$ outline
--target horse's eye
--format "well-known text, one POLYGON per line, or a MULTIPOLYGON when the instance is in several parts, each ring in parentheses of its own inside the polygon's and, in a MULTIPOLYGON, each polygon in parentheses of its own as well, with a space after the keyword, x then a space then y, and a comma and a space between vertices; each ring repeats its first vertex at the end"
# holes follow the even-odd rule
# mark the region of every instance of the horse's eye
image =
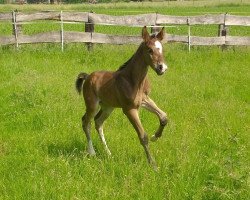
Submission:
POLYGON ((149 54, 153 54, 153 50, 151 48, 149 49, 148 50, 149 54))

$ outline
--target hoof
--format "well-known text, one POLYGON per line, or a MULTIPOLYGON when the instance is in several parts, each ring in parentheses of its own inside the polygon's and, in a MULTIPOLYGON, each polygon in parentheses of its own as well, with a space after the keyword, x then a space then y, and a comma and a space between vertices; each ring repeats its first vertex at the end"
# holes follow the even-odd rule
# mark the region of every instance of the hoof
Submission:
POLYGON ((88 151, 88 156, 91 157, 95 157, 96 155, 96 153, 89 153, 88 151))
POLYGON ((152 167, 155 172, 159 172, 159 169, 157 165, 153 165, 152 167))
POLYGON ((154 171, 157 172, 159 171, 159 169, 154 159, 150 162, 150 164, 151 166, 154 171))
POLYGON ((153 142, 156 142, 158 139, 154 134, 151 138, 152 143, 153 142))
POLYGON ((93 149, 89 149, 87 152, 89 156, 95 156, 96 154, 95 150, 93 149))
POLYGON ((111 157, 112 154, 111 154, 110 150, 106 150, 108 156, 111 157))

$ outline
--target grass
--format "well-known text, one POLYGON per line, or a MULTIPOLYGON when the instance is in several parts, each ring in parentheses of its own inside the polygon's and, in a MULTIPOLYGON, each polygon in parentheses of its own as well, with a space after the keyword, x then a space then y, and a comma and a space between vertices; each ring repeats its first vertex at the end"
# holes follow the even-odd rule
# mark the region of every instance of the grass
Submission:
MULTIPOLYGON (((82 97, 77 95, 74 86, 74 82, 79 72, 83 71, 89 73, 96 70, 115 70, 133 54, 138 46, 132 45, 117 46, 107 45, 95 45, 93 52, 87 52, 86 47, 80 44, 65 44, 65 52, 60 52, 60 45, 43 44, 45 45, 23 45, 17 50, 11 46, 0 47, 0 119, 0 199, 137 199, 169 199, 173 200, 194 199, 249 199, 249 146, 249 102, 250 98, 249 85, 249 76, 250 52, 248 47, 235 47, 222 51, 217 47, 192 47, 190 54, 185 45, 165 44, 165 57, 170 69, 164 76, 157 76, 151 69, 149 72, 152 88, 151 96, 163 110, 167 112, 170 121, 161 139, 155 143, 150 143, 151 150, 159 166, 159 173, 154 172, 148 165, 143 150, 131 125, 119 109, 115 110, 105 124, 106 139, 112 154, 111 159, 107 156, 96 133, 92 127, 94 145, 97 151, 97 157, 90 158, 85 154, 86 140, 81 129, 81 117, 85 111, 82 97)), ((144 110, 140 110, 141 121, 150 136, 159 125, 156 117, 144 110)))
MULTIPOLYGON (((143 150, 139 143, 135 132, 120 110, 116 110, 107 121, 105 128, 108 143, 113 154, 111 158, 107 157, 96 133, 92 134, 98 154, 95 158, 88 158, 85 153, 86 141, 81 129, 80 119, 84 111, 84 105, 81 97, 76 94, 74 87, 74 82, 77 74, 81 71, 89 72, 102 69, 114 70, 135 51, 136 46, 119 46, 99 45, 90 53, 81 45, 68 45, 64 53, 59 52, 60 47, 42 46, 35 47, 29 46, 23 47, 18 51, 11 48, 1 49, 1 109, 0 172, 2 178, 1 189, 2 199, 142 199, 247 199, 249 195, 249 136, 248 132, 249 118, 249 50, 244 48, 230 49, 223 52, 218 48, 196 48, 189 54, 183 46, 173 45, 165 45, 166 57, 171 70, 165 75, 159 78, 151 70, 149 74, 152 84, 153 90, 151 95, 162 109, 168 112, 170 123, 161 139, 156 143, 151 143, 151 148, 159 166, 159 173, 153 172, 147 164, 143 150)), ((157 128, 158 120, 148 112, 141 110, 141 117, 146 130, 151 134, 157 128)))
POLYGON ((19 11, 31 12, 35 11, 48 10, 57 10, 80 11, 85 11, 87 12, 92 11, 98 13, 116 15, 122 15, 129 14, 131 15, 136 14, 156 12, 163 14, 174 15, 178 12, 178 15, 190 15, 218 13, 225 13, 227 12, 231 14, 242 15, 249 15, 249 11, 250 1, 248 0, 207 0, 203 1, 175 1, 165 2, 167 1, 159 2, 132 2, 126 3, 122 2, 114 3, 87 4, 62 4, 48 5, 44 4, 22 5, 18 5, 8 4, 0 5, 1 12, 8 12, 16 9, 19 11))

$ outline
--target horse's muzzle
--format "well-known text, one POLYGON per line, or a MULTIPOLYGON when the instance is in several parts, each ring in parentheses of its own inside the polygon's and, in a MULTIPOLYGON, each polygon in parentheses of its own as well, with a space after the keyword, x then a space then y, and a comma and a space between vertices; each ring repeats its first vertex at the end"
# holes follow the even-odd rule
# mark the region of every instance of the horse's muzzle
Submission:
POLYGON ((168 68, 166 64, 162 63, 163 64, 158 64, 155 69, 155 70, 157 74, 158 75, 162 75, 166 72, 167 68, 168 68))

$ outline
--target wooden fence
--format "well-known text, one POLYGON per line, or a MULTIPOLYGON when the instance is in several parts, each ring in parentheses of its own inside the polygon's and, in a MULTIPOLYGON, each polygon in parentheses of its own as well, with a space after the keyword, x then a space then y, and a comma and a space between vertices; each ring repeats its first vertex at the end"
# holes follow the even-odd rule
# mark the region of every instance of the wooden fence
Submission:
POLYGON ((61 43, 62 51, 64 43, 73 43, 75 42, 92 44, 97 43, 120 44, 137 43, 141 43, 141 37, 137 36, 115 35, 98 33, 94 32, 94 24, 103 25, 113 25, 137 27, 148 26, 155 28, 162 26, 175 25, 187 25, 188 35, 175 35, 167 34, 163 42, 178 42, 188 44, 189 48, 193 45, 250 45, 250 36, 238 37, 240 36, 229 36, 226 31, 228 26, 250 26, 250 16, 236 16, 227 14, 192 16, 171 16, 154 13, 150 14, 133 15, 125 16, 114 16, 99 14, 88 12, 59 12, 47 12, 25 13, 16 12, 8 13, 0 13, 0 21, 10 21, 13 25, 13 35, 9 36, 0 36, 0 45, 5 45, 14 44, 18 47, 19 44, 35 43, 61 43), (60 30, 51 32, 48 32, 31 35, 23 35, 20 27, 25 24, 35 23, 39 20, 51 20, 55 23, 60 23, 60 30), (218 25, 220 29, 220 34, 216 37, 206 37, 192 36, 191 31, 191 26, 196 25, 208 25, 206 24, 214 25, 218 25), (85 23, 85 32, 69 31, 64 31, 64 23, 85 23))

